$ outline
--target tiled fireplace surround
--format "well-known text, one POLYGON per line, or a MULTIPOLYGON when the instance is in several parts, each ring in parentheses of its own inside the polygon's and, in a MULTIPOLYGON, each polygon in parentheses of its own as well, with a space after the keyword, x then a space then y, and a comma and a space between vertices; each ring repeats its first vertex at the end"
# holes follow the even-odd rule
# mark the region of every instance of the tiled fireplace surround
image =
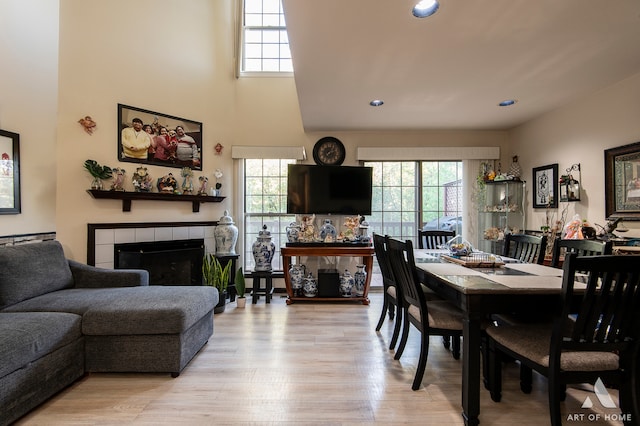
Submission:
POLYGON ((114 268, 114 244, 145 242, 195 239, 204 239, 205 245, 205 252, 215 253, 215 245, 214 230, 218 222, 213 220, 203 222, 160 222, 138 223, 110 223, 88 224, 87 253, 87 264, 109 269, 114 268))

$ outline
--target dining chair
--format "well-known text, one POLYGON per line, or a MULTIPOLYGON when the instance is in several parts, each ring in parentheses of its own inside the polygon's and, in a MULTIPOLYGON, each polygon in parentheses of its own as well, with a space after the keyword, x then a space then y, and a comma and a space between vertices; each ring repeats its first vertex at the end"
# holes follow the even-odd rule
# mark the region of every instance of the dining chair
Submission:
MULTIPOLYGON (((548 377, 548 397, 551 425, 562 425, 560 402, 566 397, 566 385, 577 383, 595 383, 595 391, 600 395, 605 384, 619 387, 619 408, 635 420, 640 418, 639 384, 640 322, 640 263, 623 256, 608 255, 590 256, 579 256, 575 253, 569 253, 564 261, 561 300, 551 325, 545 324, 488 327, 486 331, 489 339, 489 387, 492 399, 497 402, 501 400, 502 382, 502 361, 504 356, 518 360, 521 364, 548 377)), ((532 383, 523 383, 521 378, 521 389, 526 392, 530 391, 532 383)))
POLYGON ((421 284, 417 278, 413 248, 411 240, 404 242, 386 237, 385 239, 391 266, 396 283, 402 296, 403 322, 402 336, 394 357, 396 360, 400 359, 406 345, 410 329, 412 324, 421 334, 421 344, 418 364, 412 386, 413 391, 419 389, 426 368, 429 346, 429 339, 431 335, 449 336, 453 343, 453 357, 458 360, 460 356, 460 340, 462 333, 462 312, 447 301, 427 301, 421 284))
POLYGON ((376 327, 376 331, 380 330, 388 313, 389 319, 393 320, 395 315, 395 321, 393 334, 389 345, 389 349, 395 348, 402 323, 402 310, 399 303, 399 294, 393 275, 387 252, 385 237, 379 234, 373 233, 374 250, 381 273, 383 281, 383 305, 381 314, 376 327))
POLYGON ((522 262, 531 263, 543 264, 547 241, 547 236, 537 236, 522 234, 505 234, 503 256, 517 259, 522 262))
MULTIPOLYGON (((418 230, 418 248, 423 249, 438 249, 443 245, 456 236, 456 230, 418 230)), ((423 286, 423 287, 427 300, 441 300, 443 299, 431 290, 423 286)), ((443 345, 446 349, 450 349, 451 345, 451 339, 447 336, 443 336, 442 341, 443 345)))
POLYGON ((444 244, 456 236, 456 231, 454 230, 449 231, 445 230, 418 230, 418 248, 423 249, 437 249, 444 244))
POLYGON ((557 239, 554 244, 552 254, 551 266, 558 268, 562 267, 562 258, 566 256, 567 253, 576 253, 580 256, 608 255, 612 254, 612 241, 603 242, 603 241, 582 239, 580 240, 557 239))

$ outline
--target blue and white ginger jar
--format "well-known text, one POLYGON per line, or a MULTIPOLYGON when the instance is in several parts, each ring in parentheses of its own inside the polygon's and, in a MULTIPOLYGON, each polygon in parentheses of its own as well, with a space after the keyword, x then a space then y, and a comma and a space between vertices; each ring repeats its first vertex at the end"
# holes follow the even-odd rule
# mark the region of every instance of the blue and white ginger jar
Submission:
POLYGON ((303 290, 302 292, 305 276, 306 268, 304 264, 295 264, 290 267, 289 272, 289 277, 294 297, 302 296, 303 290))
POLYGON ((214 230, 214 234, 216 246, 216 255, 236 255, 235 247, 238 237, 238 228, 235 226, 232 218, 227 210, 225 210, 217 225, 214 230))
POLYGON ((313 276, 311 272, 310 272, 306 278, 304 279, 303 290, 304 296, 309 297, 316 297, 318 293, 318 288, 316 279, 313 276))
POLYGON ((267 230, 267 226, 263 224, 263 230, 259 232, 257 239, 252 246, 252 251, 255 262, 255 271, 272 271, 272 267, 271 263, 275 252, 275 245, 271 240, 271 233, 267 230))
POLYGON ((352 290, 354 286, 354 278, 348 270, 345 270, 344 274, 340 278, 340 283, 339 287, 340 291, 342 297, 352 297, 352 290))

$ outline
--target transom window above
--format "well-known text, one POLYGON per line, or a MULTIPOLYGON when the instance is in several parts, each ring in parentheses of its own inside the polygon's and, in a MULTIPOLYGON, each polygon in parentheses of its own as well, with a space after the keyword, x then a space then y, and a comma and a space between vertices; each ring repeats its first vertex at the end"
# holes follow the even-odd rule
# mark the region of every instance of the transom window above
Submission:
POLYGON ((280 0, 244 0, 242 34, 241 73, 283 72, 288 73, 293 72, 293 68, 283 8, 280 0))

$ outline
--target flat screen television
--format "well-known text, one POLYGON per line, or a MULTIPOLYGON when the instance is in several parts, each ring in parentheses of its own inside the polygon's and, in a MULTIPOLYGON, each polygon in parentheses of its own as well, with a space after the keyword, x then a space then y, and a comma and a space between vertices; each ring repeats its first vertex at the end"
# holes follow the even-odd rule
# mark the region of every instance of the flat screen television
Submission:
POLYGON ((372 202, 372 167, 342 166, 324 166, 292 164, 288 166, 287 197, 287 214, 317 214, 370 215, 372 202))

